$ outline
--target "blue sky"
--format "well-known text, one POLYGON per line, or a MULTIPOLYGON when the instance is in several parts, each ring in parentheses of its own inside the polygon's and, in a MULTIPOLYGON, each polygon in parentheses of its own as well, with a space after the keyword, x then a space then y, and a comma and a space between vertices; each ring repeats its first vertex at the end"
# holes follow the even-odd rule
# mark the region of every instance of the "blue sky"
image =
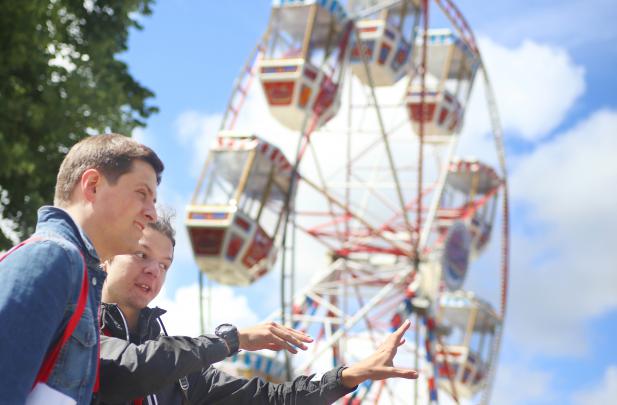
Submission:
MULTIPOLYGON (((613 77, 617 61, 617 9, 613 1, 503 1, 495 2, 461 1, 457 2, 477 36, 496 90, 506 138, 511 188, 511 284, 505 337, 494 400, 495 404, 608 404, 617 396, 617 351, 613 342, 617 334, 617 256, 614 252, 617 224, 617 160, 613 157, 617 149, 617 80, 613 77)), ((134 135, 157 150, 167 165, 160 196, 162 201, 177 208, 180 217, 196 182, 196 171, 223 113, 235 78, 267 24, 271 3, 265 0, 226 2, 171 0, 157 2, 153 15, 142 20, 145 30, 131 33, 128 53, 123 55, 136 79, 156 93, 155 103, 162 111, 149 120, 147 129, 137 131, 134 135)), ((257 321, 275 307, 276 301, 264 286, 278 282, 273 274, 252 288, 214 288, 215 299, 233 302, 235 311, 212 310, 214 319, 229 318, 242 325, 257 321)), ((197 313, 195 293, 196 271, 186 244, 186 237, 180 237, 178 257, 170 274, 160 305, 174 309, 191 308, 197 313)), ((469 123, 467 130, 483 128, 469 123)))

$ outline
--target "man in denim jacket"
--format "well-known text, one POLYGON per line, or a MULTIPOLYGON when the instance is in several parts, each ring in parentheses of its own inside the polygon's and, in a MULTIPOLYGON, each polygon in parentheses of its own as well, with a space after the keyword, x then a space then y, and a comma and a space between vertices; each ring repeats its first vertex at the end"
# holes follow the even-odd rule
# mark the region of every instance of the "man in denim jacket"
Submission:
POLYGON ((52 394, 66 403, 90 404, 95 383, 99 338, 98 315, 105 272, 100 269, 100 263, 116 255, 134 252, 147 224, 156 220, 155 199, 163 164, 152 150, 122 135, 108 134, 89 137, 74 145, 65 158, 58 173, 53 206, 44 206, 39 211, 35 239, 11 253, 0 264, 0 324, 3 330, 0 334, 0 404, 23 404, 32 388, 41 365, 49 351, 59 339, 76 307, 86 265, 89 288, 86 307, 71 337, 62 349, 47 382, 52 394))

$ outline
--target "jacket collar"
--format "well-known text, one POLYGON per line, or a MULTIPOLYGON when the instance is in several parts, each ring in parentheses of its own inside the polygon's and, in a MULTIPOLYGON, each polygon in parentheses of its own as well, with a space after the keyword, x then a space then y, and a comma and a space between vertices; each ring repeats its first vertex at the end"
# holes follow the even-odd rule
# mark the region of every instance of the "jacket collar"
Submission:
POLYGON ((100 259, 91 241, 80 226, 75 222, 68 212, 60 208, 52 206, 43 206, 38 211, 38 221, 36 229, 36 233, 55 233, 69 240, 78 246, 84 253, 88 267, 97 266, 100 264, 100 259))
MULTIPOLYGON (((108 335, 126 340, 130 340, 125 318, 121 310, 117 304, 113 303, 102 303, 101 325, 101 329, 108 335)), ((160 335, 162 331, 160 325, 156 320, 167 311, 158 307, 151 308, 147 307, 140 312, 137 336, 139 343, 160 335)))

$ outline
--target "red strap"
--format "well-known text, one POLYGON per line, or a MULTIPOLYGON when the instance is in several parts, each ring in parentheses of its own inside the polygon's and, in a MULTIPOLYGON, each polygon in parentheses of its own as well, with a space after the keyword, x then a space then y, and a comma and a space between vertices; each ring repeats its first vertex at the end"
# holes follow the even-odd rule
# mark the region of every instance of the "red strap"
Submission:
MULTIPOLYGON (((46 357, 38 373, 33 386, 40 382, 46 382, 52 371, 60 351, 73 333, 82 316, 86 304, 88 292, 88 282, 86 261, 80 249, 80 254, 82 258, 83 266, 82 284, 75 311, 72 315, 61 337, 46 357)), ((0 262, 13 252, 24 245, 31 242, 46 239, 41 237, 32 237, 23 241, 10 250, 0 258, 0 262)), ((98 359, 97 362, 97 380, 95 384, 98 388, 98 359)))
MULTIPOLYGON (((82 284, 80 293, 75 311, 72 315, 64 331, 62 336, 45 359, 45 360, 38 373, 35 383, 40 382, 46 382, 50 375, 54 366, 60 351, 73 333, 80 320, 85 308, 88 292, 88 285, 87 270, 84 255, 80 252, 84 265, 83 269, 82 284)), ((97 363, 97 375, 98 373, 98 361, 97 363)))
MULTIPOLYGON (((98 340, 97 355, 97 361, 96 370, 95 381, 93 389, 93 393, 96 394, 99 392, 100 388, 100 349, 101 345, 100 336, 98 340)), ((100 304, 98 309, 97 324, 97 331, 100 327, 101 323, 101 307, 100 304)))
POLYGON ((12 253, 19 248, 28 243, 34 241, 41 240, 44 238, 38 237, 32 237, 30 238, 25 240, 21 242, 12 248, 7 252, 0 256, 0 262, 4 260, 8 255, 12 253))

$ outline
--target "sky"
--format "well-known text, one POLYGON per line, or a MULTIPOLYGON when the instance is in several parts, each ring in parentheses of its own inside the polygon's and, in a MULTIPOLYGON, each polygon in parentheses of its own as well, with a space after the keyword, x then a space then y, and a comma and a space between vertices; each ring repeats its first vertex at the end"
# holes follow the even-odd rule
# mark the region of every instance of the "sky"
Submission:
MULTIPOLYGON (((508 311, 497 379, 492 404, 608 404, 617 397, 617 350, 613 342, 617 334, 617 255, 615 251, 617 220, 617 159, 613 158, 617 149, 617 82, 613 76, 617 61, 617 6, 610 0, 513 1, 483 2, 465 0, 456 2, 475 33, 495 91, 505 138, 510 188, 511 266, 508 311)), ((149 119, 147 128, 136 130, 133 135, 156 150, 167 166, 158 199, 178 210, 178 243, 175 262, 157 304, 170 310, 166 320, 170 333, 197 334, 197 272, 182 223, 183 213, 197 182, 197 176, 218 127, 235 79, 267 25, 271 2, 264 0, 221 2, 169 0, 156 3, 152 16, 141 18, 144 30, 131 32, 128 51, 120 57, 127 62, 133 76, 157 95, 153 101, 162 111, 149 119)), ((212 286, 212 301, 230 303, 210 310, 213 325, 225 321, 247 326, 257 322, 278 306, 278 300, 266 286, 279 282, 273 273, 251 287, 235 288, 212 286)), ((474 90, 460 147, 480 155, 486 147, 487 122, 476 110, 482 109, 480 88, 474 90)), ((246 126, 268 127, 263 101, 258 96, 248 99, 241 119, 246 126)), ((308 253, 315 247, 308 241, 301 249, 308 253)), ((438 20, 436 6, 430 9, 438 20)))

